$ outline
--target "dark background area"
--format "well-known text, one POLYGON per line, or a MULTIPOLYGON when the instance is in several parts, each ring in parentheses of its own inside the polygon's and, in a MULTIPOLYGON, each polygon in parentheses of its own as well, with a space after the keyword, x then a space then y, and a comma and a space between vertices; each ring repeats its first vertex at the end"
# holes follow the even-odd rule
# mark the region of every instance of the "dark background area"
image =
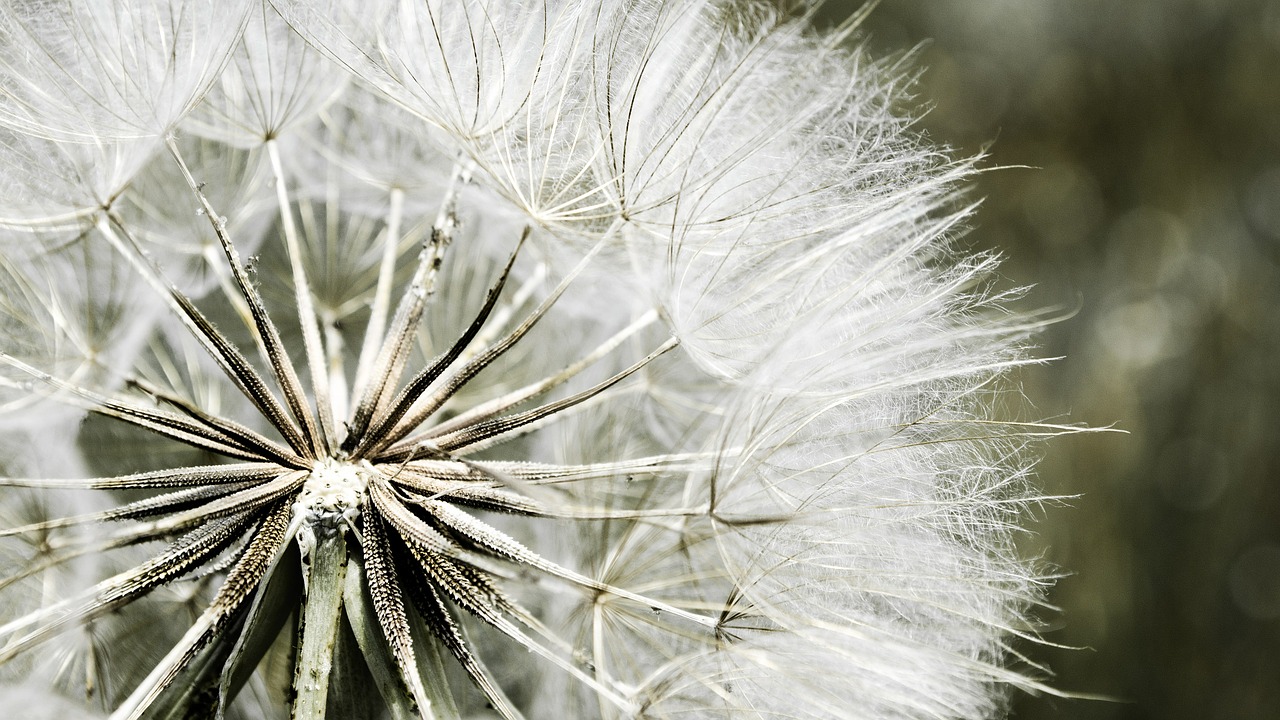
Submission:
MULTIPOLYGON (((1020 377, 1040 419, 1121 428, 1128 434, 1089 434, 1047 443, 1039 480, 1047 493, 1079 496, 1040 514, 1026 548, 1066 573, 1049 592, 1043 639, 1075 649, 1030 645, 1023 650, 1053 670, 1052 685, 1064 691, 1109 696, 1114 702, 1017 695, 1014 718, 1261 719, 1280 715, 1280 1, 1255 0, 883 0, 863 26, 878 56, 918 46, 918 98, 932 107, 919 123, 924 133, 966 156, 988 149, 987 167, 1014 166, 982 173, 975 190, 985 201, 968 240, 976 248, 999 248, 1008 258, 1003 270, 1010 285, 1034 283, 1030 306, 1062 307, 1074 315, 1041 334, 1041 355, 1064 358, 1020 377)), ((850 13, 859 3, 834 3, 824 10, 831 18, 850 13)))

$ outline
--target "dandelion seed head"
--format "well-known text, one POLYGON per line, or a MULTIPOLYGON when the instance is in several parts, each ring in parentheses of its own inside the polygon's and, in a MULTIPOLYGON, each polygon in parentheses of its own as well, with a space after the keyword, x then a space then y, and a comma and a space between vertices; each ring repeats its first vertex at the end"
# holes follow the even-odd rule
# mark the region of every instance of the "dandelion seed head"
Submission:
POLYGON ((311 470, 303 484, 293 508, 296 517, 300 516, 311 525, 335 525, 339 517, 352 523, 356 520, 365 504, 368 486, 367 474, 373 470, 371 466, 343 462, 327 458, 322 460, 311 470))
POLYGON ((0 328, 0 427, 27 427, 31 442, 15 447, 0 486, 29 498, 61 498, 0 526, 0 547, 18 569, 0 587, 23 600, 0 617, 0 661, 121 720, 201 712, 318 714, 340 702, 385 707, 396 717, 564 717, 984 718, 999 714, 1007 687, 1042 688, 1006 663, 1014 637, 1035 637, 1025 612, 1038 600, 1039 579, 1012 542, 1031 492, 1026 446, 1044 427, 1001 420, 992 412, 1039 321, 1006 310, 1018 295, 991 285, 996 259, 955 250, 972 212, 962 190, 976 160, 953 160, 915 137, 898 106, 911 72, 904 63, 875 61, 849 41, 852 27, 820 35, 800 17, 754 3, 247 2, 213 10, 174 0, 93 11, 7 12, 0 29, 30 37, 0 57, 0 164, 15 168, 3 181, 0 328), (52 59, 99 49, 101 67, 48 63, 27 79, 16 72, 18 54, 42 49, 52 59), (120 639, 147 618, 173 618, 134 646, 120 639), (30 659, 51 643, 63 648, 53 665, 30 659), (65 83, 102 92, 47 94, 65 83), (85 31, 101 21, 115 45, 85 31), (138 28, 168 22, 153 39, 138 28))

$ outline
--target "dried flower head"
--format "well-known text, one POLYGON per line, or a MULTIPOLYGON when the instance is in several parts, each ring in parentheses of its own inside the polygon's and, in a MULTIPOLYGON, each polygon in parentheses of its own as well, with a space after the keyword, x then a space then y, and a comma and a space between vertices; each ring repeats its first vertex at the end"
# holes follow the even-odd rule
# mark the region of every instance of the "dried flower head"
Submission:
POLYGON ((753 3, 266 0, 232 3, 137 0, 83 9, 36 3, 0 10, 0 164, 13 169, 1 207, 0 404, 6 444, 0 661, 25 683, 0 687, 5 702, 53 690, 124 719, 200 717, 380 718, 987 717, 999 711, 1005 686, 1039 687, 1006 664, 1039 582, 1011 542, 1027 497, 1026 438, 1057 430, 994 420, 992 406, 1036 321, 1011 314, 987 282, 996 261, 951 247, 971 209, 956 202, 969 166, 920 143, 896 109, 906 70, 849 48, 856 20, 823 36, 805 18, 753 3))

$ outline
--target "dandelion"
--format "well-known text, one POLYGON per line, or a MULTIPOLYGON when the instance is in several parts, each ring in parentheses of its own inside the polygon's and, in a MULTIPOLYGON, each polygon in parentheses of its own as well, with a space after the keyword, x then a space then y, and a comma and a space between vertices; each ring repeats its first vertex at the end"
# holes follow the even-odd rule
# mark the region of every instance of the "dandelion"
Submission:
POLYGON ((952 247, 972 209, 959 201, 970 166, 923 144, 896 110, 910 71, 850 48, 858 18, 826 35, 808 28, 808 18, 749 3, 465 3, 277 0, 219 4, 142 0, 104 10, 25 5, 0 16, 0 160, 14 172, 1 211, 0 402, 6 441, 0 660, 11 672, 0 697, 61 697, 124 719, 184 717, 398 718, 988 717, 1000 712, 1007 687, 1041 688, 1009 664, 1040 581, 1012 544, 1027 502, 1028 439, 1063 429, 998 421, 992 409, 1038 321, 1005 310, 1015 295, 990 288, 996 260, 952 247))

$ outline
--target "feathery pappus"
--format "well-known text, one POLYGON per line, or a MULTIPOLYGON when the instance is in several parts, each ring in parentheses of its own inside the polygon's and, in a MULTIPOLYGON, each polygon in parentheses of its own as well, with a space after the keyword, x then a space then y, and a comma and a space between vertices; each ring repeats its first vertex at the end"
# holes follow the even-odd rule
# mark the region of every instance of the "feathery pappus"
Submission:
POLYGON ((406 0, 133 0, 119 3, 21 3, 0 9, 0 486, 1 702, 74 706, 118 720, 146 718, 983 718, 1000 714, 1008 687, 1038 690, 1010 643, 1035 634, 1027 617, 1043 581, 1012 543, 1029 501, 1027 443, 1071 428, 1003 421, 994 411, 1040 320, 1007 310, 1019 293, 992 287, 996 259, 954 247, 973 208, 961 196, 974 162, 952 159, 914 133, 900 106, 911 76, 904 60, 876 61, 854 42, 860 15, 825 33, 810 27, 811 11, 750 2, 521 2, 406 0))

